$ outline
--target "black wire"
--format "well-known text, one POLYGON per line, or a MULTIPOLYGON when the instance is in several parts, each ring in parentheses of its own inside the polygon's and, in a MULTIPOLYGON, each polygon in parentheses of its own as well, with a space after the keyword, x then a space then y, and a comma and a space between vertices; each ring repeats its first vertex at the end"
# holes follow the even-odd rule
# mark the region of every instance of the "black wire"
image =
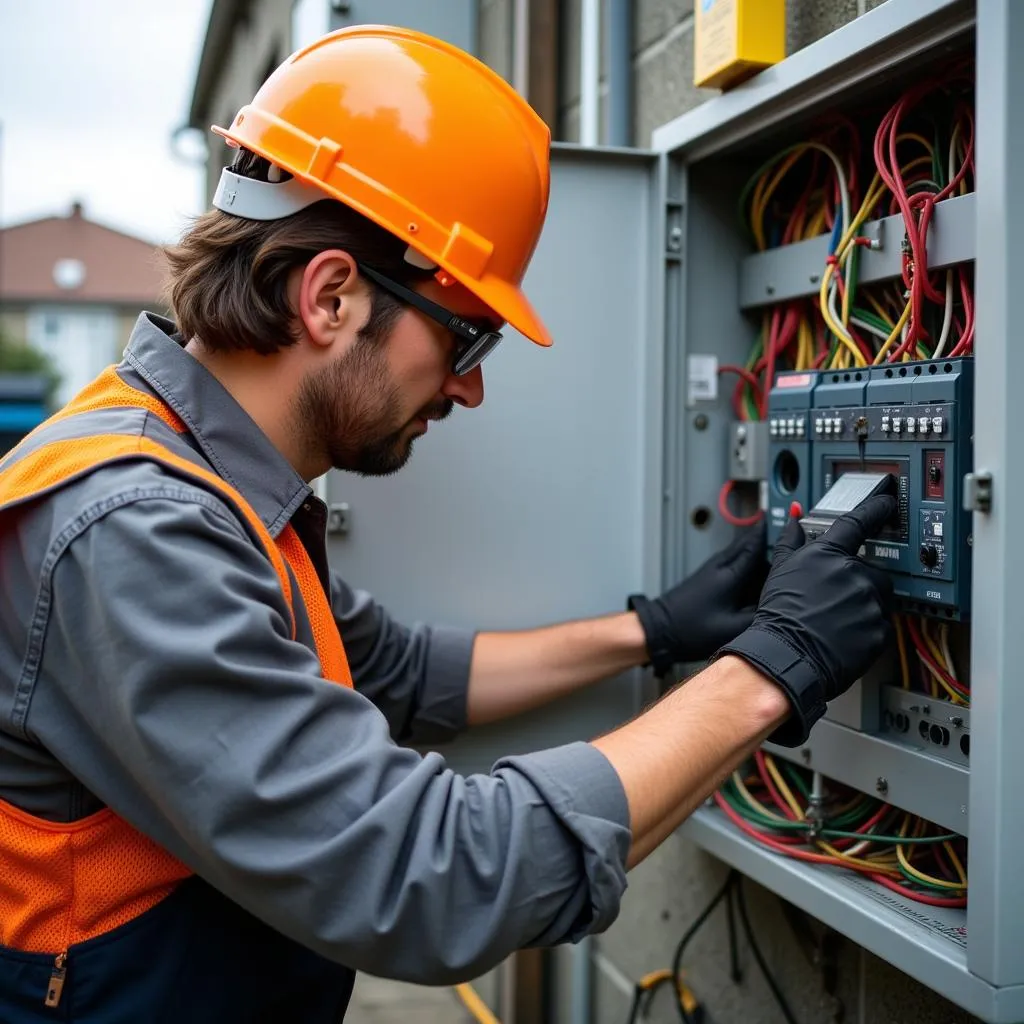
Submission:
POLYGON ((755 959, 768 985, 788 1024, 797 1024, 796 1019, 775 980, 769 970, 759 947, 755 939, 749 920, 742 882, 741 878, 736 887, 740 919, 755 959))
POLYGON ((729 890, 727 900, 727 916, 730 958, 730 975, 734 984, 739 984, 742 980, 742 974, 739 963, 738 952, 738 941, 735 917, 735 886, 729 890))
MULTIPOLYGON (((677 987, 681 974, 681 964, 686 947, 710 915, 718 905, 730 892, 735 885, 739 876, 735 869, 731 869, 724 883, 721 888, 682 937, 675 951, 672 966, 672 975, 673 981, 677 987)), ((677 998, 676 1003, 681 1021, 685 1024, 693 1024, 693 1019, 687 1011, 681 998, 677 998)))
POLYGON ((643 993, 644 990, 637 984, 634 989, 633 1001, 631 1007, 628 1019, 626 1024, 636 1024, 639 1014, 643 993))

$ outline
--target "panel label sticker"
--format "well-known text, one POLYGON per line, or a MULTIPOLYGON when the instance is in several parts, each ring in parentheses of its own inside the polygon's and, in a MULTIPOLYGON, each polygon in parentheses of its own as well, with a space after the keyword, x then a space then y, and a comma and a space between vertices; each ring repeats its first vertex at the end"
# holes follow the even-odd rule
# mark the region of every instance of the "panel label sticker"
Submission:
POLYGON ((700 401, 715 401, 718 397, 718 359, 715 355, 699 354, 688 355, 687 364, 688 387, 687 392, 687 404, 691 406, 700 401))
POLYGON ((894 893, 856 878, 843 878, 840 883, 856 889, 859 893, 885 906, 909 920, 965 949, 967 945, 967 930, 962 911, 933 908, 923 905, 911 905, 894 893))

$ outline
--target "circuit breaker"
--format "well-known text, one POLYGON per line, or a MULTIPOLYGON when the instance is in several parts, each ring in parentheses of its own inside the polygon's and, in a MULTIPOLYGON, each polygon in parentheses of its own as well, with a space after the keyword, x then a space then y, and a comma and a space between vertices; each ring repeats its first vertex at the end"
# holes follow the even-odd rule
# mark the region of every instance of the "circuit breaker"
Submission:
POLYGON ((864 558, 893 574, 896 595, 902 610, 960 620, 969 614, 971 571, 971 513, 962 507, 962 478, 972 470, 973 359, 960 358, 943 361, 912 362, 842 371, 804 371, 778 374, 769 396, 768 539, 772 544, 783 528, 794 500, 809 511, 846 471, 889 472, 897 479, 899 519, 866 544, 864 558))

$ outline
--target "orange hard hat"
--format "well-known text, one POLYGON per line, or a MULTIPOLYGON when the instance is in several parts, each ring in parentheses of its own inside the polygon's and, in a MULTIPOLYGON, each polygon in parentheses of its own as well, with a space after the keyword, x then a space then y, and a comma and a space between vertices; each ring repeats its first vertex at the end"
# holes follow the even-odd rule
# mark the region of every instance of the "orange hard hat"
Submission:
POLYGON ((551 345, 550 335, 520 287, 543 226, 549 198, 550 130, 527 102, 495 72, 465 52, 441 40, 404 28, 362 25, 333 32, 290 56, 270 77, 227 129, 212 127, 232 145, 250 150, 299 179, 290 183, 306 194, 288 213, 326 195, 348 205, 408 244, 411 262, 437 268, 442 285, 457 280, 509 324, 540 345, 551 345))

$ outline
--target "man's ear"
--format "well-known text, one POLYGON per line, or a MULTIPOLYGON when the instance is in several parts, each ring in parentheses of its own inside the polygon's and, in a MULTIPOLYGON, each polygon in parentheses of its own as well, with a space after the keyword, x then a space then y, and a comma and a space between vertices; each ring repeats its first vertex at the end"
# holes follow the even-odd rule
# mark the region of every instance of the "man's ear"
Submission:
POLYGON ((297 315, 314 345, 321 346, 331 345, 354 317, 362 318, 361 304, 356 301, 365 291, 357 274, 355 261, 348 253, 341 250, 328 250, 318 254, 305 266, 297 282, 296 309, 297 315))

